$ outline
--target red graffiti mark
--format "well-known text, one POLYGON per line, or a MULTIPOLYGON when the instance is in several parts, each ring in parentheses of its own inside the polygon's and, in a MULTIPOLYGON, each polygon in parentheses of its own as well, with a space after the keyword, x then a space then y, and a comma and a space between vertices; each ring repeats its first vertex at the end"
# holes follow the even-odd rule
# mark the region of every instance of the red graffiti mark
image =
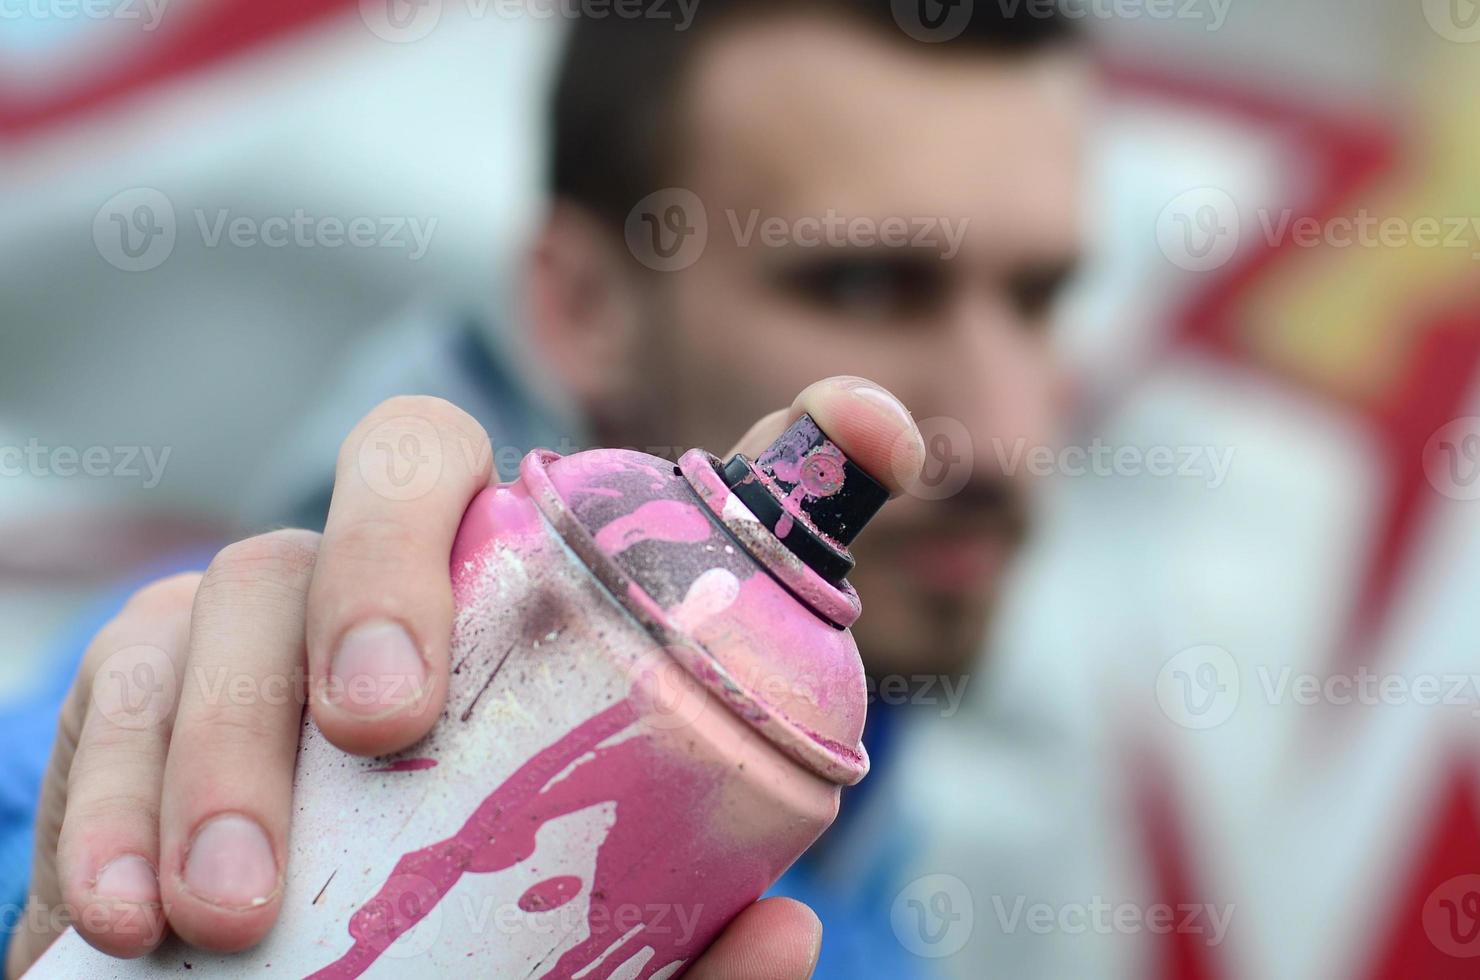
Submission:
POLYGON ((396 761, 384 767, 368 770, 367 773, 397 773, 419 771, 435 768, 438 764, 438 760, 429 758, 415 758, 396 761))

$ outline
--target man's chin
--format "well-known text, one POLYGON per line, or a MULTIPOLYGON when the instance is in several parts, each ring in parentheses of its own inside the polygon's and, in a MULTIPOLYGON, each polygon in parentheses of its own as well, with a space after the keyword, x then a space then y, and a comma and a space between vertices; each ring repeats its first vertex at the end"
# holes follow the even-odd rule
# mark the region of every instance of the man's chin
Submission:
POLYGON ((853 578, 863 603, 863 614, 853 630, 870 673, 878 675, 944 675, 971 672, 982 654, 995 600, 1021 544, 1020 536, 990 529, 951 536, 935 532, 893 536, 873 541, 871 551, 858 553, 859 568, 853 578))
POLYGON ((943 607, 954 603, 931 603, 939 615, 922 617, 909 624, 879 624, 877 629, 865 625, 869 615, 867 601, 863 616, 855 633, 866 670, 872 676, 962 675, 974 671, 984 651, 988 616, 985 599, 978 598, 971 608, 949 610, 943 607))
POLYGON ((935 535, 904 543, 897 550, 897 569, 908 578, 911 590, 921 594, 923 601, 936 604, 986 604, 998 590, 1020 547, 1020 538, 1004 533, 980 533, 955 536, 935 535))

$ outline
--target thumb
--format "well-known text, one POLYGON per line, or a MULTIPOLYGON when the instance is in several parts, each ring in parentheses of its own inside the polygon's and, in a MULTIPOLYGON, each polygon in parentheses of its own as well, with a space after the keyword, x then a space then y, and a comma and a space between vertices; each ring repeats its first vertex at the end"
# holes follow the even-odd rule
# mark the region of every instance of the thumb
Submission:
POLYGON ((825 434, 858 466, 896 495, 918 478, 925 459, 924 441, 910 413, 894 395, 872 381, 852 376, 838 376, 816 382, 800 392, 790 408, 771 413, 755 424, 733 450, 754 458, 764 451, 788 426, 803 414, 809 414, 825 434))

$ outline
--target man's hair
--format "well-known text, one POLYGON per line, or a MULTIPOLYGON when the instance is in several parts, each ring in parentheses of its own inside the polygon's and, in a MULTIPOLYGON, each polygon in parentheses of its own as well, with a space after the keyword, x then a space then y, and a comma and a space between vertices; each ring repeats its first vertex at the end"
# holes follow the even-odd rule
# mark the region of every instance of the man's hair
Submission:
MULTIPOLYGON (((894 16, 900 0, 879 0, 692 0, 692 22, 678 30, 679 0, 640 0, 642 7, 665 10, 665 16, 575 16, 555 81, 549 170, 550 192, 557 198, 579 204, 619 229, 639 199, 674 182, 680 139, 675 120, 685 77, 695 52, 725 24, 759 20, 772 16, 820 13, 854 23, 916 46, 921 52, 958 55, 964 52, 1009 57, 1046 51, 1075 37, 1074 23, 1043 3, 964 0, 964 25, 947 40, 929 43, 913 38, 894 16)), ((938 0, 911 0, 923 4, 938 0)))

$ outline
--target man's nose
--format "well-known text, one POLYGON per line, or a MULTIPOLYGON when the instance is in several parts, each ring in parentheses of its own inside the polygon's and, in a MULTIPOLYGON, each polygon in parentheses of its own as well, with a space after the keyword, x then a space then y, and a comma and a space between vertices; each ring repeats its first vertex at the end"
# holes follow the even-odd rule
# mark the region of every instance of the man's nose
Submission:
POLYGON ((1010 451, 1014 442, 1037 437, 1048 396, 1041 338, 1034 335, 1033 328, 1006 305, 987 301, 957 303, 939 333, 941 340, 932 351, 911 407, 925 432, 930 452, 932 431, 966 433, 979 471, 997 458, 992 447, 1003 444, 1010 451))

